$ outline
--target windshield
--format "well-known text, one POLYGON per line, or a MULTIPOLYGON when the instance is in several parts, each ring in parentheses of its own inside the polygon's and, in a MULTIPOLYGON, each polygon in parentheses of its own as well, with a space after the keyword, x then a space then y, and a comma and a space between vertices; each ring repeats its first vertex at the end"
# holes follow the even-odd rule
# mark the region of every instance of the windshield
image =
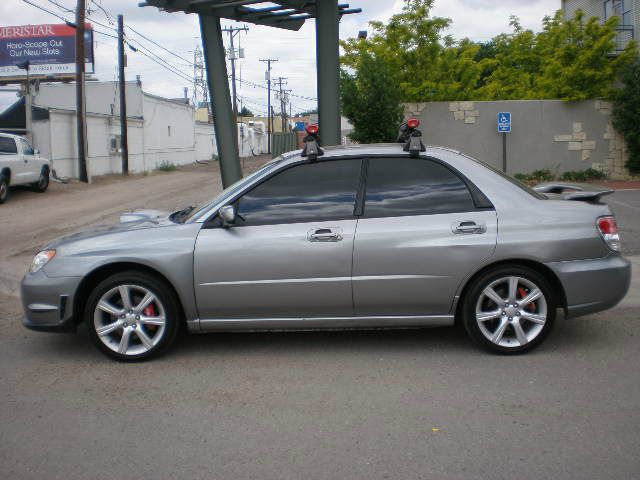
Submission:
POLYGON ((180 224, 198 216, 209 209, 213 205, 220 202, 226 198, 232 196, 250 182, 271 170, 284 158, 278 157, 277 159, 268 163, 261 168, 246 177, 242 178, 222 191, 220 194, 196 208, 192 207, 186 214, 180 216, 180 224))

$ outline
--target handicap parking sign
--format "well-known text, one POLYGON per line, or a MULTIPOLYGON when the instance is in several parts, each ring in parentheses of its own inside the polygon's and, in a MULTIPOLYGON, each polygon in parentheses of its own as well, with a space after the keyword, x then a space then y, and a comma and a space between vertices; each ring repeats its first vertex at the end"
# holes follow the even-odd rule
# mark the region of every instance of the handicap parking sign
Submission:
POLYGON ((511 133, 511 112, 500 112, 497 117, 498 119, 498 133, 511 133))

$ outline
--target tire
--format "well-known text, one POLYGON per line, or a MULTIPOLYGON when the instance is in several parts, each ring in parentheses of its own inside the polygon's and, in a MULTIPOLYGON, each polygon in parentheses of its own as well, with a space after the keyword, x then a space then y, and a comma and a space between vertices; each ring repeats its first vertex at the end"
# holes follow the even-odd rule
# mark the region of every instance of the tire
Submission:
POLYGON ((3 175, 0 175, 0 204, 4 204, 8 200, 10 196, 10 192, 9 181, 7 177, 3 175))
POLYGON ((155 277, 146 273, 134 271, 127 271, 112 275, 102 281, 93 289, 86 303, 83 317, 87 324, 89 334, 96 346, 107 355, 119 361, 141 361, 150 359, 167 350, 174 342, 179 328, 180 316, 177 298, 170 287, 155 277), (125 303, 123 295, 128 296, 129 304, 125 303))
POLYGON ((42 168, 40 176, 38 182, 33 184, 33 188, 36 192, 40 193, 44 193, 47 189, 49 185, 49 168, 45 166, 42 168))
POLYGON ((492 352, 500 354, 518 354, 526 352, 540 345, 551 331, 555 320, 557 305, 552 289, 545 277, 531 268, 515 265, 497 267, 482 274, 472 281, 463 299, 462 318, 465 329, 473 341, 492 352))

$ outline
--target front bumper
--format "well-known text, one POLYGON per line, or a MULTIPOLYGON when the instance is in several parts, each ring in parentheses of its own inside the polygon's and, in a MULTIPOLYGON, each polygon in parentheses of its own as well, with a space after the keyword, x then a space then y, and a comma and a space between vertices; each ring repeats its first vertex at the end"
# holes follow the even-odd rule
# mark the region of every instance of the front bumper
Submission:
POLYGON ((613 307, 623 299, 628 291, 631 279, 631 263, 620 255, 613 254, 605 258, 549 263, 547 265, 555 272, 563 286, 566 296, 568 317, 572 318, 605 310, 613 307))
POLYGON ((24 326, 33 330, 52 332, 74 332, 76 328, 76 322, 73 315, 74 296, 82 277, 49 277, 41 270, 33 274, 29 273, 23 278, 21 285, 21 296, 25 317, 23 321, 24 326))

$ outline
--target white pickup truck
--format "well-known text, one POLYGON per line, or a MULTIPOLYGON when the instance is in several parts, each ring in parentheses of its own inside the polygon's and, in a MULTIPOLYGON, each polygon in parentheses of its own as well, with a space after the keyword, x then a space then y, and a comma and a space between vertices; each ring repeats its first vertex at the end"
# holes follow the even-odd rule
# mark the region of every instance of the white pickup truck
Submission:
POLYGON ((8 200, 11 186, 26 185, 32 186, 36 192, 45 192, 49 184, 50 165, 48 160, 40 157, 38 150, 34 149, 26 139, 16 135, 0 133, 0 205, 8 200))

